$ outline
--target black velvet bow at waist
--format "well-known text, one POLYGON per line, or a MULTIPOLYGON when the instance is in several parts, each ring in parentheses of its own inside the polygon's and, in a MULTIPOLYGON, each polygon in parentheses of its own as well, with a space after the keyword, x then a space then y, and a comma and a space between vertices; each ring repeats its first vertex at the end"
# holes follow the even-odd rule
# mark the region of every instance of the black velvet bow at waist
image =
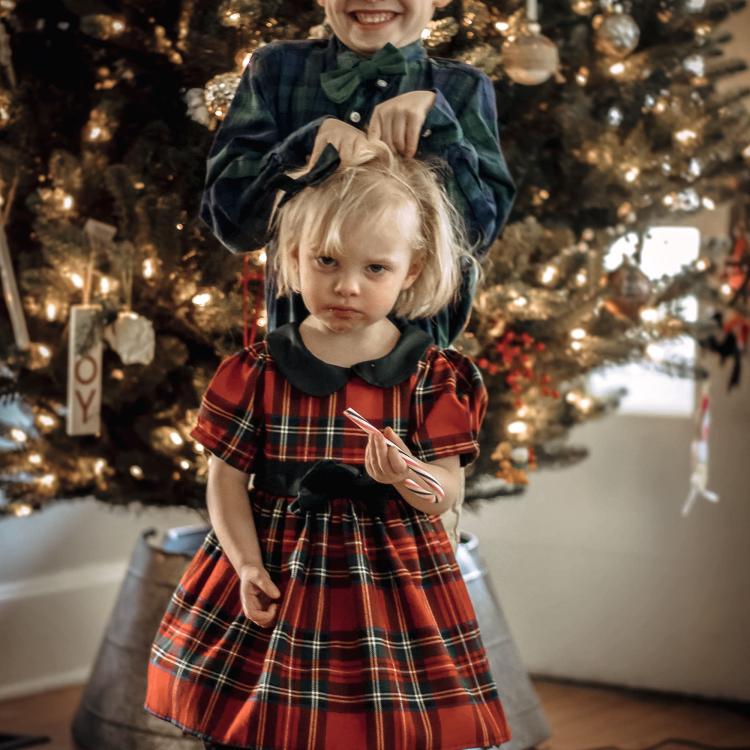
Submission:
POLYGON ((362 468, 331 460, 319 460, 298 479, 277 474, 264 477, 256 476, 255 487, 273 494, 292 495, 296 494, 296 498, 290 507, 293 511, 297 509, 303 512, 313 512, 325 509, 329 501, 336 498, 344 498, 363 503, 369 515, 380 516, 384 514, 387 500, 388 486, 373 480, 362 468))

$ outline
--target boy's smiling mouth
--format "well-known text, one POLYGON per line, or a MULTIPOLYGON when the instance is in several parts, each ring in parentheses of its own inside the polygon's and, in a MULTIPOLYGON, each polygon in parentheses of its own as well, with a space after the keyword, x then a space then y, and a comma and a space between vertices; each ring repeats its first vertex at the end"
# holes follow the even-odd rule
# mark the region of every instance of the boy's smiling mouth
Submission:
POLYGON ((349 14, 357 23, 364 25, 378 25, 386 23, 392 20, 397 14, 392 11, 354 11, 349 14))

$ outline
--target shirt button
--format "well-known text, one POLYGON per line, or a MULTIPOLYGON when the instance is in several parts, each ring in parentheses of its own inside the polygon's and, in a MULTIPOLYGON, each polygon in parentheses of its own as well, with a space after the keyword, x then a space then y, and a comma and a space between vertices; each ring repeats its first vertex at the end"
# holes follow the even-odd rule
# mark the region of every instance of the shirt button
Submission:
POLYGON ((426 138, 429 137, 432 133, 431 129, 427 128, 423 131, 422 136, 426 138))
POLYGON ((388 84, 386 80, 382 79, 378 79, 376 82, 376 85, 381 88, 386 88, 388 84))
POLYGON ((352 122, 356 123, 360 122, 361 118, 361 114, 357 111, 353 111, 349 116, 349 118, 352 122))

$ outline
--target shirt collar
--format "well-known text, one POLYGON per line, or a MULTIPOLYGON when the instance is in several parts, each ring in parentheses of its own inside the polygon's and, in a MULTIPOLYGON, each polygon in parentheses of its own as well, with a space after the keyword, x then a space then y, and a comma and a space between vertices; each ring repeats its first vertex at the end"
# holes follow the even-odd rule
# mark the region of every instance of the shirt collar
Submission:
POLYGON ((299 324, 295 322, 280 326, 266 336, 268 349, 278 369, 294 387, 312 396, 327 396, 342 388, 354 373, 370 384, 382 388, 388 388, 403 382, 415 372, 418 362, 432 342, 430 335, 412 323, 401 327, 401 336, 392 351, 380 358, 359 363, 347 368, 324 362, 313 355, 306 347, 299 332, 299 324))
MULTIPOLYGON (((357 57, 364 59, 370 56, 355 52, 342 43, 334 33, 330 36, 327 52, 327 68, 332 69, 338 66, 338 56, 344 53, 348 53, 357 57)), ((414 61, 420 61, 426 58, 427 54, 421 39, 419 39, 403 47, 399 48, 405 59, 407 64, 414 61)))

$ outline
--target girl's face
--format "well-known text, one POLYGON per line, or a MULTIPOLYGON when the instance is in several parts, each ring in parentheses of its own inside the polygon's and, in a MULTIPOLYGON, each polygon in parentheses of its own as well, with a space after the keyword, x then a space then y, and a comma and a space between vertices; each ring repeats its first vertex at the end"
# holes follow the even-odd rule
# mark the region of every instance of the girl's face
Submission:
POLYGON ((317 0, 318 4, 325 8, 327 20, 338 38, 348 47, 356 52, 367 55, 372 54, 389 42, 398 48, 403 47, 419 39, 423 30, 431 19, 436 7, 445 7, 450 0, 317 0))
POLYGON ((403 206, 382 211, 379 216, 345 223, 342 232, 344 245, 341 253, 335 257, 305 240, 292 254, 292 267, 298 279, 302 298, 309 312, 331 332, 340 333, 363 330, 385 318, 392 310, 401 291, 410 287, 419 276, 421 265, 412 260, 412 248, 417 229, 418 216, 416 206, 407 202, 403 206))

